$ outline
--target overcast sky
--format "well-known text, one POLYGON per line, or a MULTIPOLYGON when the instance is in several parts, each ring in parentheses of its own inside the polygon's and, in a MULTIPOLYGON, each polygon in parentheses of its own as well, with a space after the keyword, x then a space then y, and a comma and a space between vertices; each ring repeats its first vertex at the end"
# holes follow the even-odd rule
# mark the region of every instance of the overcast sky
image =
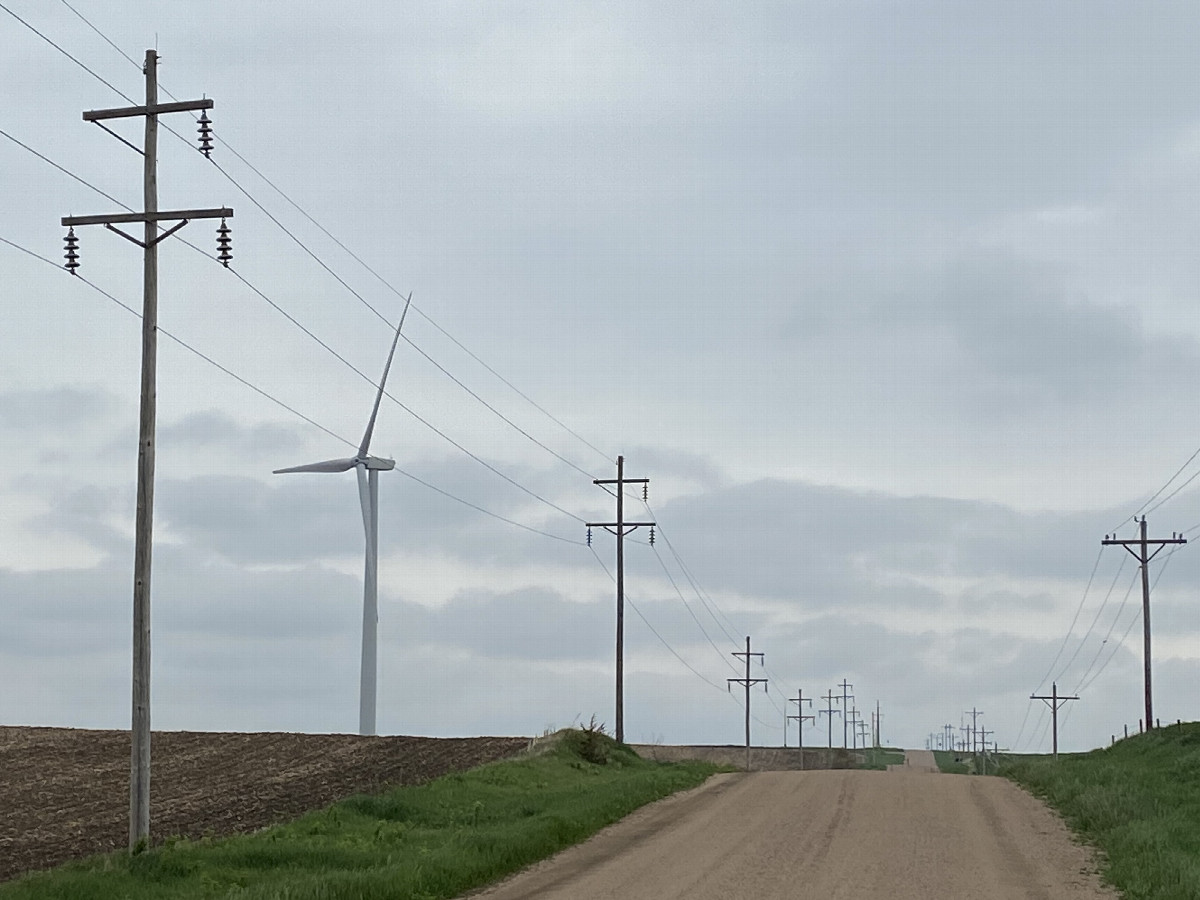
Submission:
MULTIPOLYGON (((650 477, 648 508, 631 487, 627 515, 660 523, 653 548, 642 528, 627 543, 626 738, 637 741, 736 743, 742 739, 742 700, 726 690, 747 634, 770 682, 753 697, 754 743, 781 744, 785 697, 821 695, 846 679, 862 717, 879 702, 886 742, 913 747, 973 707, 1003 747, 1047 751, 1049 715, 1030 693, 1073 692, 1060 735, 1065 749, 1099 747, 1143 715, 1138 564, 1103 536, 1135 537, 1134 514, 1148 512, 1150 537, 1200 536, 1195 388, 1200 378, 1200 56, 1200 8, 1189 2, 388 3, 192 4, 119 0, 1 0, 0 20, 0 384, 0 724, 128 728, 140 325, 141 285, 140 250, 102 227, 80 227, 80 280, 62 270, 62 218, 141 206, 141 157, 80 114, 144 101, 144 51, 157 46, 162 100, 212 98, 217 146, 210 162, 197 152, 189 113, 161 117, 159 207, 234 207, 232 272, 214 262, 216 222, 196 219, 159 248, 161 346, 153 607, 153 726, 165 729, 343 732, 357 729, 363 538, 354 474, 272 476, 271 469, 345 455, 360 441, 404 296, 414 297, 371 447, 398 464, 380 477, 380 733, 531 735, 592 717, 613 724, 614 538, 583 524, 615 516, 614 499, 590 480, 614 477, 618 453, 630 477, 650 477)), ((1190 545, 1152 563, 1156 715, 1200 719, 1200 566, 1190 545)), ((110 123, 140 145, 141 119, 110 123)), ((825 719, 804 742, 825 743, 825 719)))

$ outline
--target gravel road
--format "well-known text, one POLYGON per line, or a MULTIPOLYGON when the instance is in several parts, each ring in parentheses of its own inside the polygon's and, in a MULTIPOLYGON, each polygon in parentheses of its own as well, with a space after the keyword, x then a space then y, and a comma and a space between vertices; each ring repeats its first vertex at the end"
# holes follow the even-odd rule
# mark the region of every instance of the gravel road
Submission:
POLYGON ((1101 886, 1091 852, 1075 843, 1062 822, 1040 802, 1003 778, 934 774, 932 754, 913 753, 905 765, 888 772, 866 771, 767 772, 716 776, 700 788, 647 807, 586 842, 473 897, 477 900, 616 898, 623 900, 704 900, 806 898, 825 900, 927 900, 932 897, 969 897, 973 900, 1111 900, 1119 895, 1101 886))

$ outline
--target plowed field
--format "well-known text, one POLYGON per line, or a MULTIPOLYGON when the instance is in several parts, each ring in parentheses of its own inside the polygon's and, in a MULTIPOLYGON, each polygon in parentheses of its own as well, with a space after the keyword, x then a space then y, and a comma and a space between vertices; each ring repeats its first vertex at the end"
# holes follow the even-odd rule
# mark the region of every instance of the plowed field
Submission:
MULTIPOLYGON (((515 754, 529 743, 526 739, 503 737, 457 738, 379 737, 269 733, 216 733, 158 732, 152 737, 151 832, 156 843, 169 835, 196 838, 246 832, 289 819, 356 793, 376 792, 388 786, 414 784, 515 754)), ((0 881, 24 871, 48 867, 82 855, 121 849, 128 845, 129 732, 0 726, 0 881)))

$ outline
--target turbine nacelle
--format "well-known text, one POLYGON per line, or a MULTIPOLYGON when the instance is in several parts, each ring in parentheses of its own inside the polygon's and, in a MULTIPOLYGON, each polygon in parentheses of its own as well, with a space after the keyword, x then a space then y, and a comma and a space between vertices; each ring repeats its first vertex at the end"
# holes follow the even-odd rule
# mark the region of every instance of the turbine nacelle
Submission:
POLYGON ((273 474, 301 473, 309 472, 334 473, 348 471, 360 465, 369 470, 387 471, 395 468, 395 460, 371 456, 328 460, 304 465, 273 470, 273 474))

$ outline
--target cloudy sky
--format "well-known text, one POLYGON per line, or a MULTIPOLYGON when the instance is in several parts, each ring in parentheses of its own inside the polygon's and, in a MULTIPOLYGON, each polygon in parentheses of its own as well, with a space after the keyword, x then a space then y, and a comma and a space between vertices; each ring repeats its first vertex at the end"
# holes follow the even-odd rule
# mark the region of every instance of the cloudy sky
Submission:
MULTIPOLYGON (((1134 514, 1148 513, 1151 537, 1200 536, 1200 429, 1193 417, 1200 366, 1200 60, 1194 50, 1200 7, 1168 2, 404 3, 182 4, 120 0, 1 0, 0 46, 0 724, 128 728, 140 322, 140 250, 101 227, 80 228, 81 279, 62 271, 62 218, 141 206, 141 158, 80 113, 142 102, 144 51, 157 46, 161 88, 180 100, 210 96, 217 147, 211 162, 195 151, 189 113, 162 117, 160 208, 234 207, 232 271, 215 263, 214 221, 198 220, 161 245, 158 463, 153 590, 153 724, 160 729, 355 731, 364 541, 353 474, 272 476, 271 469, 344 455, 359 441, 405 295, 414 297, 371 449, 398 462, 381 480, 379 731, 433 735, 536 734, 583 718, 613 723, 614 538, 583 523, 613 518, 614 500, 591 480, 613 477, 621 453, 629 476, 651 478, 648 508, 632 487, 627 514, 660 523, 653 547, 642 528, 627 543, 626 737, 641 741, 736 743, 742 739, 742 700, 726 691, 746 635, 764 655, 768 692, 752 698, 755 743, 781 744, 785 697, 817 696, 846 679, 863 716, 880 703, 885 741, 914 747, 973 707, 1003 747, 1049 749, 1048 714, 1030 693, 1077 692, 1062 727, 1064 748, 1097 747, 1142 716, 1140 591, 1134 559, 1100 539, 1135 536, 1134 514)), ((1152 563, 1156 714, 1164 719, 1200 719, 1200 566, 1190 545, 1152 563)), ((140 144, 140 120, 112 127, 140 144)))

